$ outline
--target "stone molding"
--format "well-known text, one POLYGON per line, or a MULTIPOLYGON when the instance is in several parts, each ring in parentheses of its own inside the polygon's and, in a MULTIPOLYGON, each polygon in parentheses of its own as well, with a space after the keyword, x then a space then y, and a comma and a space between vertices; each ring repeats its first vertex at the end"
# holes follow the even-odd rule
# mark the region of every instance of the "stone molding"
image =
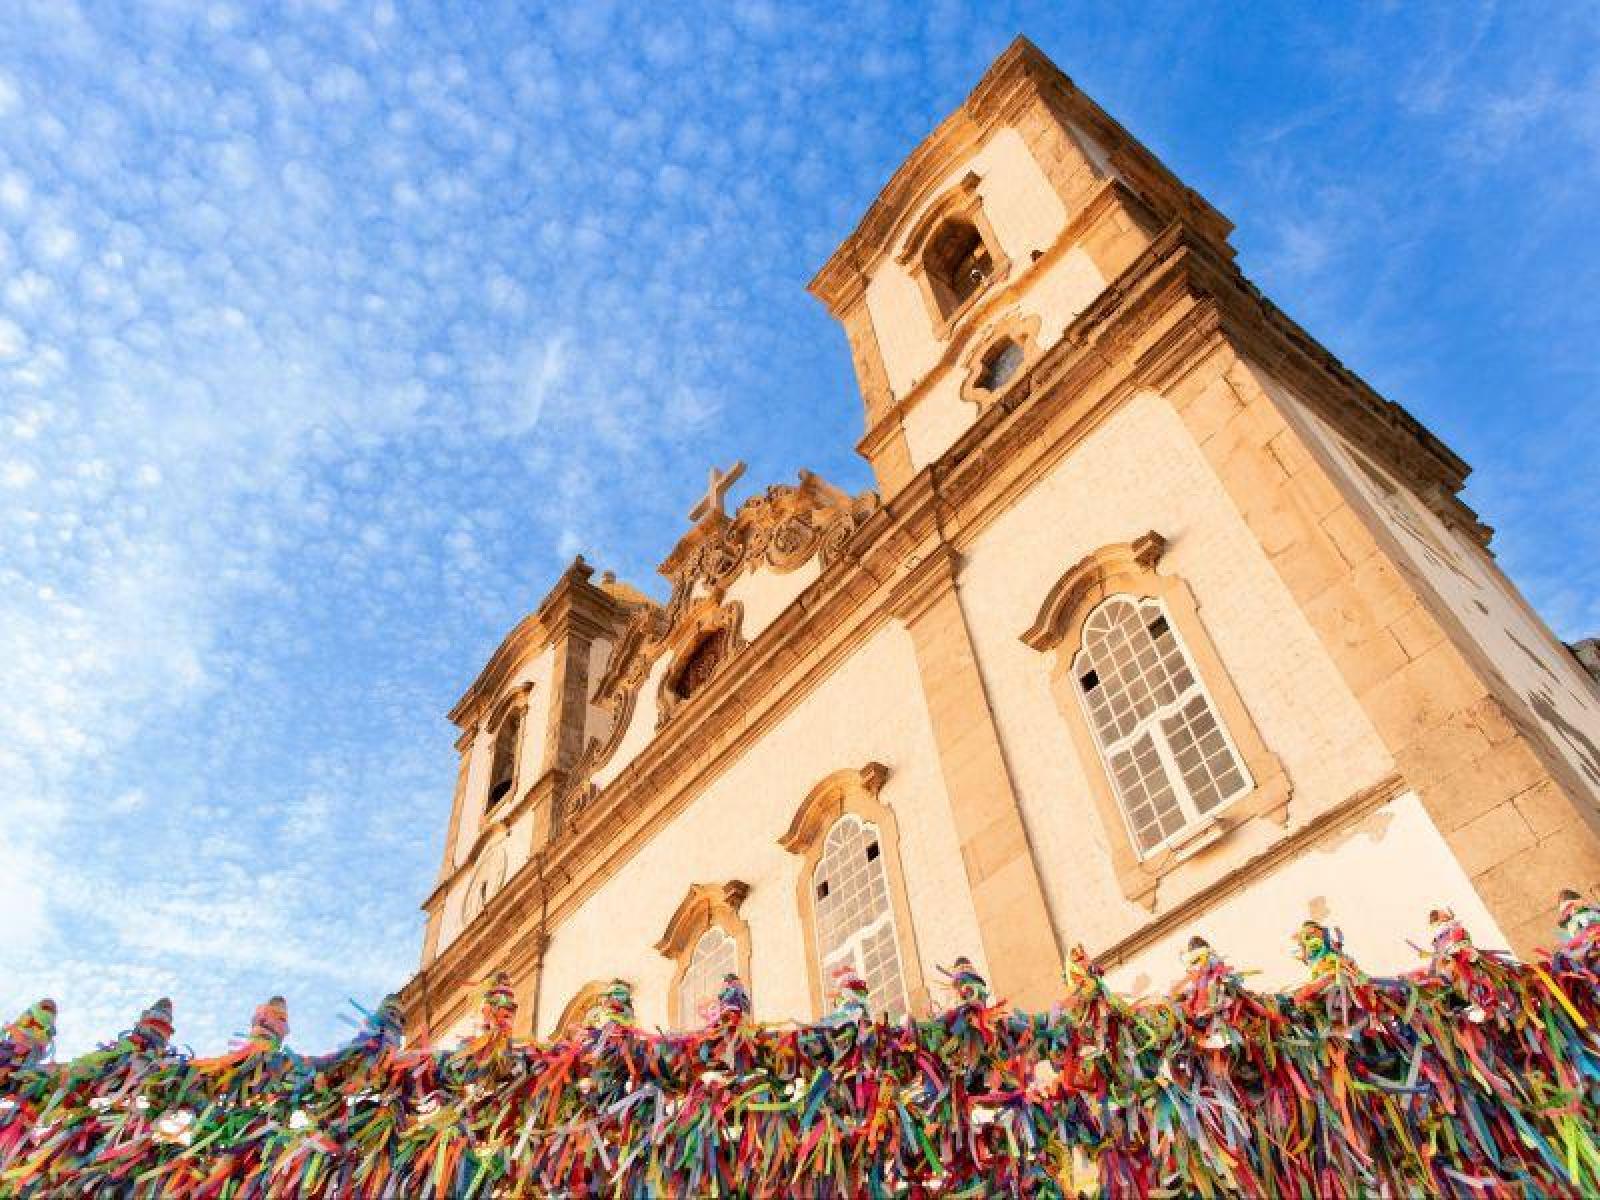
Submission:
POLYGON ((720 673, 746 644, 742 631, 743 607, 739 601, 716 602, 708 597, 691 605, 676 625, 654 649, 656 657, 669 657, 669 667, 661 674, 657 688, 655 728, 658 734, 692 698, 684 696, 677 690, 682 672, 679 665, 705 638, 719 633, 726 636, 722 652, 714 666, 714 672, 720 673))
POLYGON ((736 947, 737 972, 748 989, 751 981, 751 938, 749 926, 740 914, 740 909, 750 890, 749 885, 738 879, 719 884, 691 884, 655 945, 655 950, 676 964, 668 989, 669 1019, 675 1028, 688 1028, 698 1019, 698 1014, 681 1012, 678 994, 684 976, 687 972, 695 942, 711 927, 721 928, 733 937, 736 947))
POLYGON ((943 120, 891 176, 852 234, 842 242, 807 287, 836 316, 857 301, 877 263, 900 242, 900 229, 911 215, 919 212, 954 170, 1002 125, 1015 124, 1033 102, 1043 99, 1060 122, 1081 127, 1110 149, 1112 169, 1141 193, 1163 220, 1181 219, 1223 244, 1232 225, 1201 197, 1186 186, 1074 84, 1053 62, 1024 37, 1018 37, 995 61, 958 110, 943 120))
POLYGON ((961 399, 972 404, 981 412, 999 401, 1026 378, 1028 368, 1038 357, 1040 350, 1037 339, 1042 320, 1037 314, 1024 314, 1014 308, 978 332, 958 362, 963 375, 960 391, 961 399), (1012 377, 995 389, 986 389, 978 385, 988 353, 1006 339, 1015 343, 1023 355, 1022 363, 1012 377))
POLYGON ((605 636, 622 624, 635 606, 588 582, 594 569, 579 556, 566 570, 536 611, 523 618, 497 647, 474 682, 451 709, 447 717, 459 727, 466 729, 482 721, 485 712, 499 703, 507 681, 526 662, 552 643, 575 630, 589 637, 605 636))
POLYGON ((1156 571, 1168 542, 1151 530, 1130 542, 1103 546, 1068 569, 1046 594, 1033 625, 1021 635, 1022 642, 1042 653, 1055 653, 1051 667, 1051 689, 1064 722, 1068 725, 1110 853, 1113 870, 1124 896, 1153 912, 1157 909, 1159 884, 1182 864, 1210 853, 1250 820, 1260 816, 1282 827, 1288 824, 1292 787, 1278 757, 1266 747, 1206 629, 1191 590, 1183 580, 1156 571), (1184 841, 1141 857, 1132 840, 1100 746, 1084 714, 1072 670, 1087 616, 1107 597, 1120 594, 1161 600, 1234 748, 1238 750, 1253 785, 1252 791, 1217 810, 1184 841))
POLYGON ((1222 877, 1167 908, 1132 933, 1107 946, 1092 950, 1090 957, 1108 971, 1115 968, 1165 937, 1189 927, 1203 912, 1271 874, 1275 870, 1330 839, 1350 831, 1376 809, 1403 796, 1410 790, 1402 776, 1394 774, 1356 793, 1314 817, 1222 877))
POLYGON ((917 282, 935 338, 944 341, 988 293, 1003 284, 1011 272, 1011 260, 1005 254, 987 213, 979 190, 980 176, 970 171, 925 211, 909 234, 896 258, 917 282), (988 278, 948 312, 944 311, 929 278, 923 258, 930 238, 950 219, 964 220, 974 227, 990 259, 991 270, 988 278))
MULTIPOLYGON (((950 368, 966 361, 968 356, 990 340, 985 321, 1000 321, 1016 308, 1030 281, 1045 272, 1086 240, 1095 228, 1119 210, 1142 211, 1142 205, 1121 180, 1108 177, 1071 214, 1063 231, 1041 257, 1027 264, 1009 278, 977 293, 969 317, 945 342, 936 361, 899 397, 889 395, 885 404, 869 410, 868 428, 855 448, 875 465, 900 429, 905 416, 914 410, 950 368)), ((1030 373, 1024 369, 1011 383, 1027 388, 1023 381, 1030 373)))
POLYGON ((778 844, 800 859, 796 882, 796 903, 801 919, 813 1018, 826 1013, 827 981, 823 976, 817 939, 813 876, 825 846, 827 831, 843 816, 850 813, 876 828, 889 891, 907 1003, 914 1014, 927 1010, 931 997, 924 977, 901 859, 898 821, 893 810, 879 794, 890 773, 887 767, 871 761, 860 768, 835 770, 815 784, 800 804, 778 844))
POLYGON ((852 498, 811 471, 801 470, 798 485, 774 485, 744 501, 732 516, 700 523, 683 538, 659 568, 674 588, 667 609, 669 626, 694 594, 720 594, 739 576, 762 567, 781 573, 792 572, 818 556, 826 567, 857 528, 879 505, 877 494, 869 491, 852 498))
POLYGON ((557 1036, 569 1036, 577 1033, 586 1026, 589 1014, 604 995, 614 980, 590 980, 570 997, 561 1011, 553 1028, 557 1036))

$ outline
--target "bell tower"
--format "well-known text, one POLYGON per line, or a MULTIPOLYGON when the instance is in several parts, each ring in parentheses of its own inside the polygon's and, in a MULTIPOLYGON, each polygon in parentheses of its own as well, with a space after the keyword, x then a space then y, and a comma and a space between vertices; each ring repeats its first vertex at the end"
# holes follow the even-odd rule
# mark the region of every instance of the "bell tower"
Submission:
POLYGON ((886 500, 992 411, 1016 405, 1036 364, 1048 357, 1067 329, 1171 222, 1181 221, 1228 259, 1231 224, 1172 174, 1025 38, 1018 38, 992 66, 968 98, 905 161, 851 234, 816 275, 809 287, 845 328, 865 407, 865 433, 857 448, 870 462, 886 500))

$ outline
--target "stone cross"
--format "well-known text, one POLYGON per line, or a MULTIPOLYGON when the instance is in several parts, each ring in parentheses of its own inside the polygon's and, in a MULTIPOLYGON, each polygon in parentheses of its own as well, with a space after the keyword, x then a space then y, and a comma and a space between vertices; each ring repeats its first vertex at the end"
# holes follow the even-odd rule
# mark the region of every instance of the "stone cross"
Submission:
POLYGON ((746 466, 745 462, 741 460, 736 462, 726 472, 714 467, 710 469, 707 493, 695 505, 689 514, 690 521, 698 523, 714 517, 721 518, 726 516, 723 505, 725 494, 744 473, 746 466))

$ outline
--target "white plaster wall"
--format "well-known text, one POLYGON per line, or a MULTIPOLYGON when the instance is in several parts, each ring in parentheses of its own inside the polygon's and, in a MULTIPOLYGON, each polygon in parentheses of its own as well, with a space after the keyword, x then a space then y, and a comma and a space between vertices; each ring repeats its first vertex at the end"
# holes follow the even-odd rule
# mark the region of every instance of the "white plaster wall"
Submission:
POLYGON ((652 666, 636 697, 628 728, 610 759, 593 773, 592 780, 597 787, 604 788, 652 741, 656 733, 657 699, 662 678, 671 665, 670 656, 661 655, 652 666))
POLYGON ((1371 974, 1392 974, 1423 965, 1417 946, 1428 946, 1427 914, 1433 907, 1449 907, 1482 946, 1504 949, 1506 939, 1415 795, 1409 791, 1366 816, 1358 826, 1297 858, 1210 909, 1184 928, 1157 942, 1108 975, 1113 987, 1135 995, 1169 991, 1182 975, 1180 953, 1192 934, 1206 938, 1220 955, 1240 970, 1260 972, 1248 980, 1258 990, 1282 988, 1305 981, 1305 967, 1293 957, 1291 937, 1307 917, 1343 929, 1346 950, 1371 974))
POLYGON ((744 573, 727 588, 727 598, 743 605, 741 633, 746 640, 753 641, 821 572, 820 558, 814 557, 794 570, 782 573, 764 565, 744 573))
MULTIPOLYGON (((1103 291, 1106 282, 1090 255, 1080 247, 1073 247, 1030 281, 1015 305, 998 314, 996 320, 1012 315, 1037 316, 1040 323, 1035 345, 1042 349, 1056 344, 1065 328, 1103 291)), ((979 408, 959 394, 967 371, 957 362, 935 381, 905 416, 903 422, 912 468, 919 469, 938 457, 977 419, 979 408)), ((970 344, 983 345, 989 338, 981 332, 970 344)))
MULTIPOLYGON (((1124 898, 1111 870, 1107 835, 1091 798, 1087 770, 1101 771, 1099 762, 1082 763, 1049 685, 1053 654, 1040 654, 1020 641, 1053 584, 1076 562, 1106 544, 1128 542, 1152 528, 1169 541, 1160 571, 1186 580, 1214 645, 1267 748, 1277 754, 1293 788, 1291 822, 1300 823, 1393 772, 1391 758, 1176 412, 1164 398, 1149 391, 1131 400, 1028 491, 969 548, 958 584, 979 663, 1054 915, 1067 942, 1082 941, 1092 950, 1109 946, 1149 921, 1149 912, 1124 898)), ((1255 821, 1162 881, 1162 904, 1192 892, 1277 839, 1277 827, 1255 821)))
POLYGON ((595 704, 593 699, 610 661, 614 643, 605 639, 597 639, 590 643, 588 670, 587 703, 585 717, 584 745, 591 739, 603 739, 609 734, 611 723, 611 714, 605 709, 595 704))
POLYGON ((481 1019, 476 1009, 470 1009, 454 1022, 438 1037, 432 1041, 433 1045, 448 1048, 453 1048, 474 1036, 480 1031, 481 1019))
MULTIPOLYGON (((1034 251, 1045 252, 1058 240, 1068 218, 1062 202, 1020 135, 1009 127, 1000 129, 970 157, 950 172, 941 186, 930 191, 927 202, 904 219, 901 227, 909 233, 928 204, 935 203, 971 170, 980 176, 978 191, 1001 248, 1011 262, 1012 279, 1029 267, 1034 251)), ((931 320, 916 279, 891 255, 880 262, 866 288, 866 301, 880 345, 890 389, 897 398, 905 395, 937 363, 943 344, 934 338, 931 320)))
MULTIPOLYGON (((743 604, 741 632, 746 641, 752 641, 821 573, 820 561, 814 558, 793 572, 780 573, 763 567, 741 575, 727 588, 726 598, 743 604)), ((656 737, 657 699, 662 678, 671 669, 672 659, 664 655, 654 663, 636 699, 629 727, 611 758, 593 774, 594 783, 603 789, 656 737)), ((696 583, 692 598, 698 598, 703 592, 703 584, 696 583)), ((608 724, 609 718, 601 715, 599 726, 608 724)))
POLYGON ((924 974, 962 953, 982 962, 978 931, 908 633, 894 623, 883 628, 615 873, 584 905, 556 928, 547 954, 540 1028, 548 1033, 565 1004, 586 983, 621 975, 633 982, 639 1019, 646 1025, 666 1023, 672 964, 653 948, 690 884, 743 880, 752 889, 741 910, 752 932, 751 989, 757 1017, 768 1021, 812 1016, 797 890, 800 859, 777 844, 803 799, 818 781, 833 771, 881 761, 890 771, 880 797, 898 816, 900 851, 924 974))
POLYGON ((1481 547, 1442 523, 1403 481, 1385 468, 1372 464, 1400 494, 1389 498, 1358 465, 1348 446, 1291 391, 1260 368, 1252 368, 1276 402, 1296 413, 1361 497, 1365 510, 1384 525, 1405 557, 1399 566, 1457 618, 1511 693, 1503 698, 1522 713, 1523 720, 1541 731, 1587 789, 1591 802, 1600 805, 1600 695, 1574 658, 1518 596, 1481 547))

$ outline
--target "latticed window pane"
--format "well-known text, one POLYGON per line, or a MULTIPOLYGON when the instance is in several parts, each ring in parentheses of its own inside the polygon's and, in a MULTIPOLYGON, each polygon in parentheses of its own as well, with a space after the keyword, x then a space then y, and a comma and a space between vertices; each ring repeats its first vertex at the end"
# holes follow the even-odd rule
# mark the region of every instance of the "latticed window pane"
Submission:
POLYGON ((697 1024, 709 1010, 719 993, 724 975, 738 971, 737 945, 733 936, 721 927, 713 926, 702 933, 691 952, 689 961, 679 985, 678 1008, 680 1023, 687 1028, 697 1024))
POLYGON ((905 989, 887 877, 877 828, 852 815, 840 818, 829 831, 813 877, 818 953, 825 977, 840 963, 851 962, 867 984, 874 1009, 898 1017, 907 1013, 905 989))
POLYGON ((1159 601, 1118 596, 1105 600, 1085 621, 1082 652, 1076 658, 1073 670, 1091 727, 1100 746, 1134 841, 1142 854, 1150 852, 1189 824, 1249 790, 1250 780, 1159 601))

